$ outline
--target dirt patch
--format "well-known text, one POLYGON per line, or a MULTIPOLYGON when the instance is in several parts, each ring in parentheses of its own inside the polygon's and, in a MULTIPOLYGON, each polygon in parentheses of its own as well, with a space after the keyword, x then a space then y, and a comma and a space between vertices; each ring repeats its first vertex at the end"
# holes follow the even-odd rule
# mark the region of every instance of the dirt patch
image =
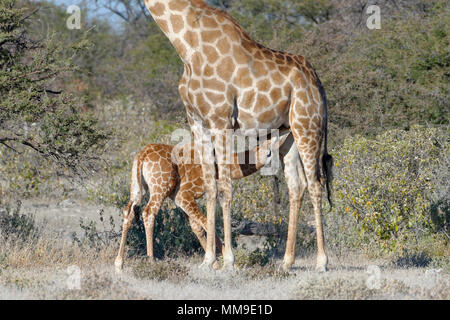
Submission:
POLYGON ((74 231, 79 238, 83 235, 83 231, 80 225, 80 220, 87 222, 94 221, 100 232, 111 226, 105 221, 100 221, 100 213, 102 210, 104 218, 112 216, 115 222, 116 227, 116 231, 120 231, 121 221, 121 212, 117 208, 91 204, 83 201, 78 201, 71 199, 67 199, 61 201, 55 202, 39 200, 26 200, 22 202, 22 213, 34 215, 36 222, 46 225, 47 231, 55 233, 68 240, 72 240, 74 231))

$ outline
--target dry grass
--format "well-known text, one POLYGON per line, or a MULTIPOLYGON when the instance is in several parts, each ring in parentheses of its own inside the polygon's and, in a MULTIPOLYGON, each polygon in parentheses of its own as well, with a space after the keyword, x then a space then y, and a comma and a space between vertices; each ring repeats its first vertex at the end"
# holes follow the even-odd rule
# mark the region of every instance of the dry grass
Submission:
POLYGON ((450 299, 450 276, 443 272, 429 274, 424 268, 402 268, 396 267, 388 261, 368 261, 362 256, 331 257, 330 269, 328 273, 315 273, 314 268, 314 255, 298 259, 294 268, 291 272, 280 271, 281 261, 273 259, 263 266, 256 265, 238 269, 233 274, 218 272, 211 273, 202 271, 197 267, 203 258, 199 255, 162 260, 150 264, 143 256, 126 259, 124 273, 116 274, 113 263, 117 248, 114 243, 99 250, 80 246, 44 235, 36 242, 23 245, 8 243, 0 247, 0 299, 206 299, 450 299), (81 278, 79 289, 69 289, 67 282, 69 277, 68 268, 72 266, 79 266, 81 278), (378 287, 372 289, 366 284, 370 276, 367 272, 368 265, 379 265, 381 270, 378 287))

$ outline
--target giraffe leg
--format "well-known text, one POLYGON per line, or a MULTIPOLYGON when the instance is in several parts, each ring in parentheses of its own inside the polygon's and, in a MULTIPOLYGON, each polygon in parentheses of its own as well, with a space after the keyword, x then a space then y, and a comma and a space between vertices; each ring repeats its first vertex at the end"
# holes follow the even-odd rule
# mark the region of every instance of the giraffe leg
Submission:
POLYGON ((132 223, 134 218, 134 210, 135 204, 134 202, 130 200, 123 213, 123 222, 122 233, 119 251, 117 256, 115 260, 115 263, 116 271, 119 272, 123 269, 124 251, 126 243, 127 235, 127 234, 132 223))
POLYGON ((124 251, 126 243, 127 235, 133 221, 135 212, 134 211, 135 206, 140 205, 142 197, 145 193, 145 189, 143 187, 141 177, 141 173, 140 158, 138 153, 133 162, 131 183, 130 192, 130 200, 128 204, 123 211, 123 222, 122 233, 119 251, 115 261, 116 272, 120 272, 123 267, 124 251))
MULTIPOLYGON (((192 217, 187 214, 183 210, 183 213, 187 219, 190 225, 192 230, 198 239, 204 251, 206 248, 206 239, 205 235, 206 229, 192 217)), ((213 263, 212 267, 216 270, 220 269, 220 266, 217 260, 213 263)), ((221 245, 220 239, 219 241, 217 235, 216 237, 216 244, 218 240, 221 245)), ((205 221, 206 223, 206 218, 205 221)))
POLYGON ((298 218, 302 203, 303 198, 306 188, 306 181, 297 148, 294 143, 293 146, 289 152, 284 158, 284 163, 285 167, 284 171, 285 177, 289 192, 290 211, 289 215, 288 234, 286 245, 286 249, 283 264, 283 269, 286 270, 290 269, 295 260, 295 251, 298 222, 298 218))
POLYGON ((216 154, 218 166, 218 174, 219 178, 218 185, 218 191, 219 201, 222 209, 224 230, 224 243, 223 260, 224 262, 223 269, 232 271, 234 268, 234 255, 232 249, 231 213, 232 188, 231 179, 231 165, 230 167, 231 159, 231 130, 219 130, 216 134, 214 140, 216 154))
POLYGON ((325 243, 323 231, 322 214, 322 186, 320 182, 315 173, 311 173, 307 176, 308 180, 310 197, 314 208, 315 221, 316 227, 317 246, 318 252, 317 256, 316 269, 318 271, 323 272, 327 271, 327 267, 328 259, 325 250, 325 243))
POLYGON ((290 111, 290 125, 303 167, 306 178, 309 193, 314 210, 316 229, 317 251, 317 257, 316 270, 321 271, 326 271, 328 259, 325 250, 325 243, 323 231, 322 214, 322 186, 320 180, 320 163, 322 142, 325 134, 326 117, 325 111, 326 105, 324 101, 318 102, 313 99, 306 104, 302 99, 293 99, 290 111))
POLYGON ((199 155, 202 168, 204 189, 206 195, 207 217, 206 225, 207 235, 204 261, 199 267, 209 271, 216 260, 215 223, 217 188, 215 177, 215 169, 214 160, 213 145, 210 139, 210 136, 197 129, 193 126, 193 131, 195 138, 195 147, 199 155))
MULTIPOLYGON (((318 148, 317 148, 316 152, 311 152, 312 148, 297 144, 300 151, 300 156, 303 166, 306 178, 311 201, 314 209, 316 231, 317 251, 318 249, 316 268, 317 271, 326 271, 328 260, 325 250, 325 243, 323 231, 322 214, 322 186, 320 180, 319 173, 320 167, 319 162, 320 156, 318 148)), ((321 144, 316 142, 315 144, 312 144, 313 147, 321 144)), ((315 140, 320 142, 320 139, 315 140)))
MULTIPOLYGON (((206 217, 202 213, 194 199, 188 192, 183 192, 183 187, 181 187, 175 198, 175 202, 177 206, 181 208, 186 216, 194 233, 197 237, 204 251, 206 251, 206 238, 205 236, 207 221, 206 217)), ((216 234, 216 248, 223 254, 223 247, 221 241, 216 234)), ((212 266, 216 266, 215 269, 219 265, 216 263, 212 266)))
POLYGON ((146 235, 147 255, 150 261, 154 261, 154 229, 155 219, 165 198, 158 194, 154 194, 156 195, 151 195, 148 203, 143 212, 143 217, 146 235))

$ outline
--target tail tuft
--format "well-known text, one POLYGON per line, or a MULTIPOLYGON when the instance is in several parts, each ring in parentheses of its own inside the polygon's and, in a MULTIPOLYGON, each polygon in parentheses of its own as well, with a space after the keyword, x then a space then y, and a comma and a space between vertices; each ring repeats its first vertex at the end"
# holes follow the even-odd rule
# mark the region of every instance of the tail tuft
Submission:
POLYGON ((323 102, 324 107, 323 124, 323 128, 324 150, 322 158, 322 169, 325 180, 327 192, 327 198, 331 208, 333 207, 331 196, 331 182, 333 178, 332 170, 333 168, 333 160, 332 156, 328 152, 328 112, 327 99, 325 91, 321 83, 319 78, 316 73, 319 90, 321 94, 323 102))
POLYGON ((323 156, 322 159, 322 168, 326 183, 327 194, 327 198, 331 208, 333 207, 333 205, 331 197, 331 183, 333 179, 333 171, 332 173, 333 165, 333 159, 331 155, 326 152, 323 156))

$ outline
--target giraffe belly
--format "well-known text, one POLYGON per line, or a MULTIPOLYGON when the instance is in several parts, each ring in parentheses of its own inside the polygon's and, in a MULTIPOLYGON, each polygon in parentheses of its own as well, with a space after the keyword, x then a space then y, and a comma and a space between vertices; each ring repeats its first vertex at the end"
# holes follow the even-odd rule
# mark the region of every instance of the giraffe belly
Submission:
POLYGON ((243 132, 248 132, 244 135, 252 135, 250 131, 254 131, 266 129, 277 129, 282 126, 289 127, 289 113, 290 97, 283 94, 283 91, 279 88, 276 87, 268 93, 270 91, 260 91, 256 88, 248 88, 237 91, 237 96, 234 114, 235 128, 237 127, 243 132))
POLYGON ((271 117, 264 119, 266 121, 260 121, 256 115, 249 115, 248 110, 244 109, 238 108, 237 116, 234 121, 237 122, 237 127, 235 124, 235 128, 238 128, 239 134, 247 136, 253 136, 258 134, 258 131, 263 130, 277 129, 283 126, 289 127, 288 117, 284 115, 279 115, 274 112, 272 112, 269 110, 265 112, 271 117))

